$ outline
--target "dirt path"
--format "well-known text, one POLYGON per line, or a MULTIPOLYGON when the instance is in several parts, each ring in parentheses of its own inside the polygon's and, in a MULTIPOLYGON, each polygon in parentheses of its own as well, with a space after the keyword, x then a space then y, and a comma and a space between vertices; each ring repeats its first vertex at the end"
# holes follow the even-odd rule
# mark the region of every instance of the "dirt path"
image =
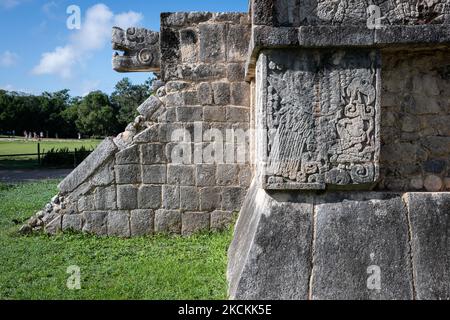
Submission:
POLYGON ((43 169, 35 170, 23 169, 18 170, 0 170, 0 182, 22 182, 39 180, 54 179, 59 179, 63 178, 69 174, 73 169, 43 169))

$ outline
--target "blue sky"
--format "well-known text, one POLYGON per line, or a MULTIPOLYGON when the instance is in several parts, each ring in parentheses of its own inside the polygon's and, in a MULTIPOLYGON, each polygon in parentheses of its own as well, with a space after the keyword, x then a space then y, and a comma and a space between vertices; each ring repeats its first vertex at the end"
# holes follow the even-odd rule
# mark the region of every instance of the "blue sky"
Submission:
POLYGON ((126 75, 135 83, 143 83, 150 75, 146 73, 138 73, 120 74, 113 71, 111 67, 112 52, 110 41, 110 29, 113 24, 120 24, 124 27, 130 24, 159 31, 159 14, 163 12, 186 11, 247 11, 248 0, 150 0, 106 1, 72 0, 68 1, 62 0, 0 0, 0 28, 1 32, 0 51, 0 88, 36 94, 46 91, 55 91, 67 88, 71 90, 71 95, 84 95, 92 90, 101 90, 108 93, 112 91, 116 82, 126 75), (77 5, 81 10, 81 30, 69 30, 65 24, 69 16, 66 12, 69 5, 77 5))

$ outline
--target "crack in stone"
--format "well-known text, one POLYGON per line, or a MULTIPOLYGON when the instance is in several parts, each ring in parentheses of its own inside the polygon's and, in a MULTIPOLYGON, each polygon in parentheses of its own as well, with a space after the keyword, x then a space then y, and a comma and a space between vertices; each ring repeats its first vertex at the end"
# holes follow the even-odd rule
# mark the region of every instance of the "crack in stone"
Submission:
POLYGON ((310 270, 309 280, 308 291, 308 300, 313 300, 313 292, 314 272, 314 261, 315 253, 316 231, 316 223, 317 219, 316 214, 317 214, 316 209, 316 205, 315 200, 313 197, 312 204, 312 221, 313 219, 312 228, 311 251, 310 270))
POLYGON ((410 265, 411 273, 410 271, 411 275, 412 294, 413 300, 417 300, 416 284, 416 280, 415 277, 416 271, 414 265, 414 256, 412 238, 412 227, 410 213, 408 199, 407 200, 408 194, 404 194, 401 198, 404 206, 406 210, 406 217, 408 225, 408 243, 410 255, 410 259, 411 267, 410 265))

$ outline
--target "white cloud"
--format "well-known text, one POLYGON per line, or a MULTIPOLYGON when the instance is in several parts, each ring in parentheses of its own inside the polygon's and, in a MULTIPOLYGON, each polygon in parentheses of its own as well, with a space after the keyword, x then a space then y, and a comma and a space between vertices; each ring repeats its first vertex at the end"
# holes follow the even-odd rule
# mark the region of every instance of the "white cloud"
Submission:
POLYGON ((137 25, 143 19, 143 15, 140 13, 138 13, 131 11, 128 12, 119 14, 114 17, 114 25, 120 27, 124 29, 128 28, 128 27, 137 25))
POLYGON ((52 52, 48 52, 43 54, 41 58, 40 63, 33 69, 33 73, 38 75, 43 74, 56 74, 64 78, 69 78, 71 75, 71 70, 77 59, 75 52, 69 45, 65 47, 58 47, 52 52))
POLYGON ((12 66, 16 64, 18 59, 18 55, 14 53, 7 50, 0 54, 0 67, 8 67, 12 66))
POLYGON ((81 29, 76 31, 70 38, 68 43, 63 47, 57 47, 54 51, 43 54, 38 65, 33 68, 32 72, 37 75, 48 74, 52 74, 57 75, 63 78, 70 78, 73 74, 73 68, 77 65, 81 64, 92 55, 95 51, 103 49, 110 42, 112 25, 117 25, 124 28, 139 24, 143 17, 142 14, 131 11, 115 15, 105 4, 98 4, 89 8, 86 13, 85 18, 82 20, 81 29))

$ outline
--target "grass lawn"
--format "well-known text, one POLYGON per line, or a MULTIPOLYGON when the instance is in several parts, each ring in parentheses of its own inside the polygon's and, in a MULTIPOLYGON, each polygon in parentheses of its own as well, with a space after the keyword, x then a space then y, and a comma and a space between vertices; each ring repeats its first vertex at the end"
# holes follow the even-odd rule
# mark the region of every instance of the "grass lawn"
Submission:
POLYGON ((215 234, 202 234, 187 238, 164 236, 147 237, 128 239, 106 238, 76 234, 67 234, 50 237, 42 234, 29 236, 19 236, 16 232, 19 226, 13 220, 23 221, 41 208, 56 192, 57 180, 44 182, 10 185, 0 184, 0 299, 226 299, 226 253, 232 236, 231 231, 215 234), (81 290, 70 290, 65 286, 69 276, 66 272, 68 267, 74 265, 81 268, 81 290))
MULTIPOLYGON (((38 141, 21 139, 20 138, 12 139, 0 138, 0 155, 19 154, 37 154, 37 145, 38 141)), ((93 149, 103 140, 68 140, 44 139, 38 143, 40 143, 40 149, 41 153, 48 151, 53 148, 57 149, 68 148, 72 152, 75 148, 79 149, 83 146, 88 149, 93 149)), ((37 161, 37 156, 18 156, 16 157, 0 157, 0 169, 34 169, 39 168, 37 161)))

